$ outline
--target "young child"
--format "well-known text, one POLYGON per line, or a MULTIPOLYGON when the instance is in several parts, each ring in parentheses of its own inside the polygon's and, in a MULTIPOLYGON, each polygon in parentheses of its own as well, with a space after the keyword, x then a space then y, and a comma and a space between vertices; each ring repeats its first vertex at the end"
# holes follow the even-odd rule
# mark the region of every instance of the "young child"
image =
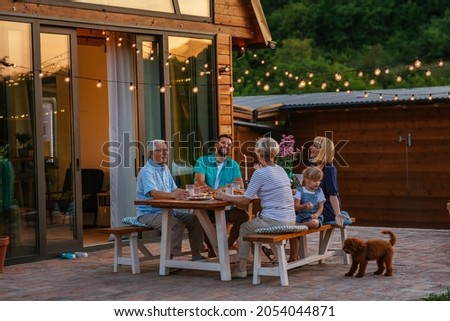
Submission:
MULTIPOLYGON (((294 197, 296 216, 296 225, 305 225, 309 228, 316 228, 320 226, 321 222, 319 218, 323 212, 324 204, 326 200, 323 192, 320 186, 321 181, 323 177, 323 172, 316 167, 309 167, 302 171, 303 178, 302 187, 298 188, 294 197)), ((294 261, 299 259, 299 238, 290 240, 290 255, 289 262, 294 261)))

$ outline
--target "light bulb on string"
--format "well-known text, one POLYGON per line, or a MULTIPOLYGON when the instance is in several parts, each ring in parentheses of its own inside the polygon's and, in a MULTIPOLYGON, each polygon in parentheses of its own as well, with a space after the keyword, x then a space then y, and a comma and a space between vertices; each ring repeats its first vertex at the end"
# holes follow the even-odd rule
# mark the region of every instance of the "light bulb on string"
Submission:
POLYGON ((164 94, 166 91, 166 87, 165 86, 161 86, 159 92, 160 90, 160 93, 164 94))
POLYGON ((370 79, 369 84, 371 85, 375 85, 376 81, 374 79, 370 79))
POLYGON ((439 59, 438 62, 438 67, 443 67, 444 65, 444 61, 441 59, 439 59))
POLYGON ((135 87, 132 82, 130 82, 129 89, 130 91, 134 91, 135 89, 135 87))
POLYGON ((415 68, 420 68, 422 65, 421 61, 417 58, 416 59, 414 63, 415 68))
POLYGON ((377 67, 374 71, 375 76, 379 76, 381 73, 381 69, 377 67))
POLYGON ((358 77, 360 78, 364 76, 364 72, 363 71, 359 71, 357 74, 358 77))
POLYGON ((102 81, 100 80, 98 80, 97 84, 96 82, 96 87, 99 88, 103 87, 102 86, 102 81))
POLYGON ((231 93, 235 92, 234 91, 234 87, 232 86, 230 86, 229 91, 231 93))
POLYGON ((350 85, 350 83, 347 79, 344 83, 344 87, 349 87, 350 85))
POLYGON ((195 85, 192 89, 192 92, 195 94, 199 92, 199 88, 196 86, 195 85))
POLYGON ((306 86, 306 82, 302 79, 302 81, 301 79, 298 85, 299 88, 304 88, 306 86))
POLYGON ((399 73, 396 78, 397 83, 398 82, 401 82, 403 80, 401 75, 399 73))
POLYGON ((432 76, 430 75, 432 74, 430 69, 427 69, 425 73, 426 76, 428 77, 432 76))
POLYGON ((410 65, 408 69, 410 71, 414 71, 414 67, 415 69, 414 65, 410 65))
POLYGON ((398 94, 395 94, 394 99, 394 101, 398 101, 398 94))
POLYGON ((413 93, 410 98, 411 101, 414 101, 415 100, 415 96, 413 93))
POLYGON ((270 90, 270 86, 267 84, 266 83, 263 87, 263 90, 267 92, 268 91, 270 90))
POLYGON ((68 83, 70 82, 70 77, 68 76, 67 75, 64 79, 65 82, 68 83))
POLYGON ((432 100, 433 99, 432 94, 429 94, 428 100, 432 100))
POLYGON ((323 82, 321 85, 321 89, 324 90, 326 89, 328 85, 327 82, 323 82))
POLYGON ((386 75, 389 74, 390 74, 390 70, 387 66, 384 71, 386 75))
POLYGON ((339 73, 337 72, 336 71, 334 76, 336 81, 338 82, 342 80, 342 75, 339 73))

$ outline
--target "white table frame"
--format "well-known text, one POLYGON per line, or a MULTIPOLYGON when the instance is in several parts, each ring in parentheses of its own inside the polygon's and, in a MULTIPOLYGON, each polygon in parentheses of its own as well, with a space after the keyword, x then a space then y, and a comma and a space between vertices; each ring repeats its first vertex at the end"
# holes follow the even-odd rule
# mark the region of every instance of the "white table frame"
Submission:
POLYGON ((231 281, 230 257, 227 238, 228 240, 225 212, 225 207, 231 204, 227 203, 229 202, 216 200, 206 201, 166 200, 150 200, 148 201, 136 201, 135 204, 146 205, 163 208, 162 216, 161 239, 160 264, 159 271, 159 275, 169 275, 169 268, 193 269, 197 270, 216 271, 220 272, 221 281, 231 281), (170 258, 171 235, 172 217, 171 213, 173 208, 195 209, 198 219, 210 241, 216 253, 217 258, 197 261, 185 260, 179 257, 170 258), (207 215, 207 210, 214 210, 215 214, 215 227, 207 215))

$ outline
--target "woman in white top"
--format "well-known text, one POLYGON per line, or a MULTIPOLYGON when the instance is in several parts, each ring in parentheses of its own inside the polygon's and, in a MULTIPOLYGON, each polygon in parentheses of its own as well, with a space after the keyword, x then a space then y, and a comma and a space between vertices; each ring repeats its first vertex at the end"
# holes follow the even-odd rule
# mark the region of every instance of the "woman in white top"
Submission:
POLYGON ((256 142, 255 149, 255 153, 259 162, 260 166, 253 174, 244 195, 240 196, 231 196, 221 192, 217 193, 216 198, 230 201, 240 207, 244 207, 256 196, 260 198, 262 211, 259 216, 252 220, 241 225, 239 239, 239 254, 240 258, 239 267, 231 273, 233 278, 247 278, 247 272, 246 267, 251 247, 251 243, 243 240, 243 235, 255 233, 256 228, 286 225, 295 225, 295 218, 294 202, 289 179, 284 169, 275 163, 275 158, 279 152, 279 145, 275 140, 269 137, 265 137, 260 139, 256 142))

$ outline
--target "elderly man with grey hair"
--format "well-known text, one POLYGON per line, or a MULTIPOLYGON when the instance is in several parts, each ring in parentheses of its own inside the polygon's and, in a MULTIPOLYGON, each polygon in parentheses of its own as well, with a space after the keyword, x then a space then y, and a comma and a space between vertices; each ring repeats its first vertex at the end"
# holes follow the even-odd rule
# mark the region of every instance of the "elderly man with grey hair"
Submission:
MULTIPOLYGON (((136 195, 136 200, 165 199, 185 199, 188 195, 187 191, 177 187, 167 165, 169 152, 166 142, 162 140, 154 140, 148 143, 148 161, 140 171, 137 178, 136 195)), ((171 255, 180 255, 183 234, 185 227, 188 229, 188 236, 192 253, 192 260, 198 260, 205 259, 200 253, 203 247, 203 230, 197 216, 193 214, 188 210, 178 209, 173 209, 171 249, 171 255)), ((162 209, 146 205, 138 205, 136 208, 138 221, 156 229, 160 230, 162 225, 162 209)))

